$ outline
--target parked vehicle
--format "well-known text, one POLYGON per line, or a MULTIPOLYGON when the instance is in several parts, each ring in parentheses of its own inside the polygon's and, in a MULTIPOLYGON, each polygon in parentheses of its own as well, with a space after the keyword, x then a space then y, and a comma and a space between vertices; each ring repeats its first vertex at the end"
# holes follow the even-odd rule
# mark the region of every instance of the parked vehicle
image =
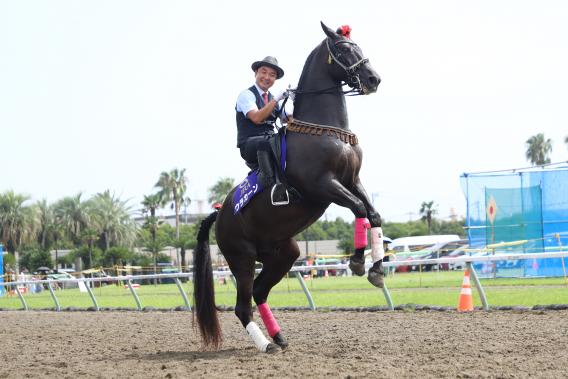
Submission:
POLYGON ((430 247, 438 243, 449 242, 458 240, 461 238, 457 235, 427 235, 425 236, 418 236, 404 237, 398 238, 393 240, 389 247, 392 250, 396 251, 397 253, 402 252, 412 252, 430 247))
MULTIPOLYGON (((426 253, 416 258, 417 259, 436 259, 446 257, 452 252, 457 249, 467 245, 468 241, 467 239, 463 239, 455 241, 438 243, 430 248, 423 251, 426 253)), ((437 264, 426 264, 422 265, 422 271, 430 271, 438 269, 447 269, 447 264, 444 266, 437 264)))

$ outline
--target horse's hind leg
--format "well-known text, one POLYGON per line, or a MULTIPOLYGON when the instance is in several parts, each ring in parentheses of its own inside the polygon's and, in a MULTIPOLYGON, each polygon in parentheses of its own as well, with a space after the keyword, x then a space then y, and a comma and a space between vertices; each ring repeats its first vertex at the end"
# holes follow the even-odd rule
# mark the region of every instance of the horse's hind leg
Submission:
POLYGON ((261 317, 269 334, 272 338, 274 342, 284 349, 289 345, 283 334, 268 305, 267 298, 270 291, 286 274, 292 266, 295 260, 299 257, 300 253, 297 243, 292 238, 287 241, 281 242, 276 250, 270 252, 265 256, 263 256, 263 268, 261 272, 254 281, 253 292, 253 296, 261 317))
POLYGON ((237 300, 235 308, 235 313, 241 322, 243 326, 255 344, 259 351, 269 353, 276 353, 280 348, 275 344, 270 342, 264 335, 256 323, 253 321, 251 300, 253 290, 254 272, 255 274, 254 265, 255 261, 254 258, 244 257, 238 254, 236 259, 231 255, 225 252, 228 263, 236 280, 237 290, 237 300))

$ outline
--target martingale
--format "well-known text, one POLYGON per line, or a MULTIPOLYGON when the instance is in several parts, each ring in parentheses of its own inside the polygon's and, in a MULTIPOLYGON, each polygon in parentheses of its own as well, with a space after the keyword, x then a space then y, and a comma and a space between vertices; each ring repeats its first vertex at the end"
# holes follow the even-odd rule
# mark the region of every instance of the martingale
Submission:
POLYGON ((326 131, 328 136, 334 136, 342 141, 351 145, 358 145, 358 140, 357 136, 353 133, 342 129, 331 126, 309 123, 295 119, 287 124, 286 130, 289 131, 306 134, 321 136, 326 131))

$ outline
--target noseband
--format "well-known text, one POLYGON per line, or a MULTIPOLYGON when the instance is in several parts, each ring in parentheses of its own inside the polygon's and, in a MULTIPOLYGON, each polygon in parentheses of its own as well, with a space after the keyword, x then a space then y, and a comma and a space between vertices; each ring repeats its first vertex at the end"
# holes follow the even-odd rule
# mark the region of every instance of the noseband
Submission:
POLYGON ((359 76, 359 71, 362 66, 370 60, 367 58, 362 58, 352 65, 348 66, 340 61, 341 53, 337 51, 337 46, 341 44, 348 44, 354 46, 358 46, 353 42, 345 40, 341 40, 337 42, 330 46, 329 39, 326 39, 326 44, 329 53, 328 64, 330 64, 334 61, 346 72, 347 76, 347 84, 353 88, 358 94, 365 94, 361 84, 359 76))

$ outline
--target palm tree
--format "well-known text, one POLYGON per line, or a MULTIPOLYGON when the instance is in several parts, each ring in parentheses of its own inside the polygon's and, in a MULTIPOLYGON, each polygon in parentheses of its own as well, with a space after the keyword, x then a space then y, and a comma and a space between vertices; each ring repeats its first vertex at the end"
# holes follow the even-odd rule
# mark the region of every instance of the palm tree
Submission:
POLYGON ((63 226, 69 238, 77 248, 81 245, 82 240, 81 236, 82 230, 88 227, 90 223, 90 216, 87 202, 81 200, 82 193, 78 193, 77 195, 64 198, 55 203, 54 208, 55 217, 58 219, 58 223, 63 226))
POLYGON ((156 217, 156 211, 161 205, 163 201, 161 192, 159 192, 154 194, 148 195, 144 195, 144 198, 142 202, 143 207, 144 207, 142 211, 144 214, 149 213, 146 219, 145 226, 149 228, 153 242, 156 238, 156 233, 159 223, 156 217))
POLYGON ((22 245, 33 240, 35 233, 35 225, 33 209, 22 204, 29 199, 27 196, 19 194, 10 191, 0 195, 0 241, 4 246, 9 255, 5 261, 12 262, 17 274, 19 271, 20 254, 19 252, 22 245))
POLYGON ((85 245, 86 243, 89 255, 89 267, 87 268, 92 268, 93 266, 93 251, 94 245, 97 241, 99 238, 99 233, 96 229, 90 228, 85 228, 81 233, 81 240, 85 245))
POLYGON ((37 237, 37 241, 39 245, 42 250, 49 250, 52 242, 52 231, 55 225, 55 216, 53 211, 53 207, 47 203, 48 202, 44 199, 35 203, 35 208, 38 224, 37 237))
MULTIPOLYGON (((179 241, 180 229, 179 231, 180 217, 180 208, 184 200, 184 196, 187 189, 187 179, 185 175, 185 169, 177 170, 179 169, 174 169, 169 172, 162 172, 157 183, 154 186, 160 188, 160 193, 162 197, 162 204, 172 201, 172 206, 175 211, 176 241, 179 241)), ((182 266, 185 266, 185 259, 182 259, 182 266)))
POLYGON ((112 246, 130 246, 136 240, 136 226, 131 217, 131 208, 127 205, 127 201, 122 201, 108 190, 102 193, 98 193, 90 200, 88 204, 92 219, 91 226, 99 232, 104 244, 104 253, 112 246))
POLYGON ((531 137, 526 141, 526 145, 527 149, 525 154, 526 158, 531 164, 536 165, 542 165, 550 163, 550 159, 548 156, 552 150, 552 143, 551 139, 545 139, 544 134, 540 133, 536 135, 531 137))
POLYGON ((420 215, 422 220, 427 222, 428 228, 428 233, 431 234, 431 226, 433 218, 433 215, 437 213, 437 211, 435 207, 434 201, 430 201, 428 202, 423 202, 421 205, 419 212, 420 215))
POLYGON ((218 180, 216 184, 209 188, 209 195, 208 199, 209 203, 223 203, 227 195, 234 187, 234 178, 225 177, 218 180))
POLYGON ((5 246, 6 250, 14 256, 17 265, 18 259, 17 252, 19 248, 23 243, 30 242, 34 239, 36 225, 34 221, 34 212, 32 207, 23 205, 29 200, 29 196, 15 193, 12 191, 8 191, 0 195, 0 241, 5 246))

